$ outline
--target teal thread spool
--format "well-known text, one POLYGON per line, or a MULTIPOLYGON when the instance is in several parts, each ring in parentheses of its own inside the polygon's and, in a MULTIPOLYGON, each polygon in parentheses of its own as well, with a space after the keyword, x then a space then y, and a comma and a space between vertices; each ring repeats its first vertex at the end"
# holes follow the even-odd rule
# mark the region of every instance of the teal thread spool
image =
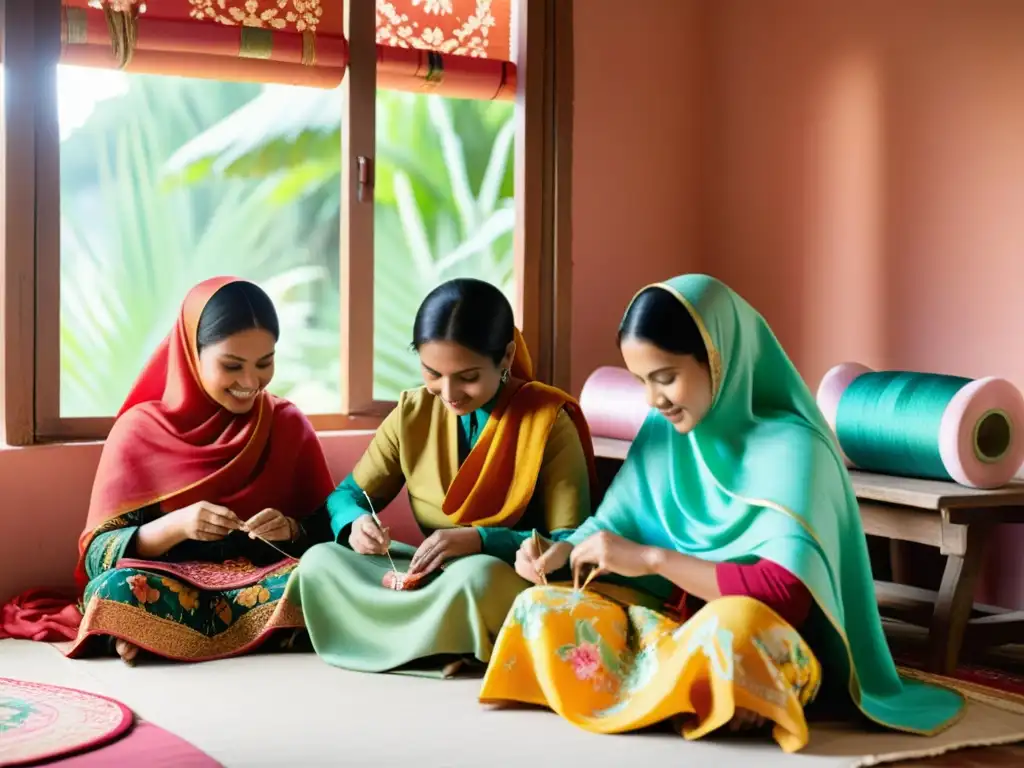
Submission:
POLYGON ((858 364, 846 363, 832 369, 823 379, 818 392, 818 405, 831 425, 848 464, 864 470, 904 476, 952 481, 977 488, 994 488, 1008 483, 1024 461, 1024 444, 1018 431, 1024 426, 1024 398, 1010 382, 999 378, 973 379, 939 374, 897 371, 876 372, 858 364))

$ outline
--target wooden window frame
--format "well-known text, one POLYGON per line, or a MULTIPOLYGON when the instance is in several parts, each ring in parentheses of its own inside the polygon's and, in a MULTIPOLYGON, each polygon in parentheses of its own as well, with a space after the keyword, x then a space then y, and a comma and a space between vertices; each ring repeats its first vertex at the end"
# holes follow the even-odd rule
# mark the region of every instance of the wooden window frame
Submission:
MULTIPOLYGON (((114 419, 60 417, 59 285, 60 281, 59 135, 55 78, 48 75, 59 57, 60 0, 0 0, 0 59, 5 70, 4 105, 0 119, 0 182, 3 186, 0 261, 0 352, 3 364, 0 379, 0 427, 8 445, 104 439, 114 419)), ((518 296, 515 315, 533 354, 539 379, 568 389, 570 380, 571 286, 572 0, 515 0, 512 34, 518 71, 514 175, 516 220, 514 251, 518 296)), ((341 301, 348 309, 340 319, 341 400, 338 413, 309 416, 317 431, 374 429, 393 404, 374 400, 372 390, 373 333, 373 285, 374 264, 373 181, 375 142, 376 59, 373 3, 347 3, 345 29, 350 48, 350 65, 342 85, 346 93, 342 132, 341 301), (365 186, 360 200, 361 172, 365 186)))

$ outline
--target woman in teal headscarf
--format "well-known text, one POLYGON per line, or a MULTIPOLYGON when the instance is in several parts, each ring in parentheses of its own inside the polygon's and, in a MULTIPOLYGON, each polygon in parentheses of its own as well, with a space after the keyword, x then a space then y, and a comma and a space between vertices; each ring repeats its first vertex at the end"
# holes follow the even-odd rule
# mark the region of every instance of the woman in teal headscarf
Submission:
POLYGON ((816 696, 823 674, 832 682, 844 681, 854 704, 874 723, 928 736, 953 724, 965 707, 959 693, 899 677, 883 634, 857 501, 831 433, 813 398, 764 319, 748 303, 721 282, 703 275, 687 275, 645 288, 633 300, 620 326, 619 343, 627 367, 645 384, 652 409, 597 513, 562 543, 524 543, 517 559, 518 573, 540 585, 519 595, 497 641, 479 698, 484 701, 516 701, 547 706, 586 730, 606 733, 632 730, 679 715, 691 714, 683 733, 694 739, 729 723, 740 726, 771 720, 775 738, 786 752, 801 749, 809 740, 804 708, 816 696), (570 561, 576 574, 586 571, 639 587, 627 595, 602 579, 583 589, 545 584, 545 576, 570 561), (673 588, 705 604, 693 613, 666 611, 664 601, 673 588), (808 598, 804 611, 799 609, 801 593, 808 598))

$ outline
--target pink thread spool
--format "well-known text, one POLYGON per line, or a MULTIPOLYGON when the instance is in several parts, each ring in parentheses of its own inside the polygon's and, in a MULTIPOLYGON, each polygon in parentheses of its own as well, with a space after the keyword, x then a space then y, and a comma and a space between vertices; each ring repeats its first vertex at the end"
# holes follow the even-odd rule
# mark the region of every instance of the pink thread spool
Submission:
POLYGON ((580 396, 580 405, 589 425, 593 436, 630 441, 634 439, 650 410, 643 385, 628 371, 622 368, 608 366, 596 369, 587 379, 580 396))
MULTIPOLYGON (((968 382, 958 391, 943 411, 939 433, 939 452, 944 468, 952 480, 965 486, 986 489, 998 488, 1009 483, 1024 462, 1024 443, 1018 431, 1024 426, 1024 397, 1010 381, 996 377, 988 377, 968 382)), ((859 363, 846 362, 829 369, 820 383, 816 397, 819 408, 835 434, 837 430, 836 421, 840 402, 849 385, 860 376, 874 370, 859 363)), ((849 467, 855 466, 843 452, 843 458, 849 467)))

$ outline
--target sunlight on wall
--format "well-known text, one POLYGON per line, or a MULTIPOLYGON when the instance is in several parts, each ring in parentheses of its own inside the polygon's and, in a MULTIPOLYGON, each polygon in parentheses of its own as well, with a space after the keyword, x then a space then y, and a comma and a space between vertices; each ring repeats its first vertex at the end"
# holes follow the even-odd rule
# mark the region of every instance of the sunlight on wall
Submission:
POLYGON ((806 211, 804 275, 807 287, 802 326, 802 350, 812 369, 827 368, 844 361, 833 359, 836 348, 857 351, 857 361, 874 366, 884 365, 886 358, 886 282, 884 272, 885 224, 883 95, 878 50, 868 49, 836 56, 834 66, 826 70, 812 99, 814 114, 809 130, 806 211))

